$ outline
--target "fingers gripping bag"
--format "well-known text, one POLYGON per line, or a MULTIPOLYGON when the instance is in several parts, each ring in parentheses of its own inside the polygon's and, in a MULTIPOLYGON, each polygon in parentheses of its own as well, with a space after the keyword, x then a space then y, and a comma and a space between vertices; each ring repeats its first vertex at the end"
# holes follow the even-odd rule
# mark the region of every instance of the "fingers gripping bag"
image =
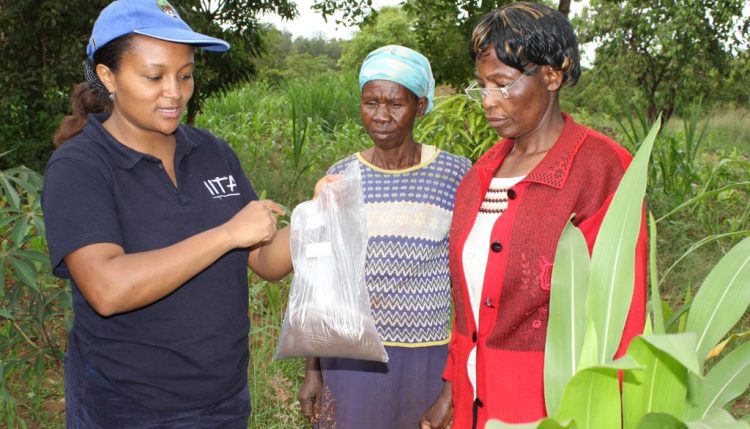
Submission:
POLYGON ((369 297, 364 278, 365 257, 367 245, 366 222, 359 164, 353 161, 344 171, 343 178, 326 186, 314 200, 300 203, 292 212, 290 241, 294 274, 286 312, 275 359, 305 356, 351 358, 387 362, 388 358, 372 317, 369 297))

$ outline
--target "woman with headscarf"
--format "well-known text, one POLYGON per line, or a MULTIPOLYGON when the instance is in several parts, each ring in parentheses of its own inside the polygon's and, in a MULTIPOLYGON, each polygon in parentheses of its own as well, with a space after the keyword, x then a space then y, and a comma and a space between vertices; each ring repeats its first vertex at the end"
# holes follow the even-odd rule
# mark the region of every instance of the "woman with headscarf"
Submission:
MULTIPOLYGON (((423 419, 422 429, 444 428, 451 421, 451 401, 453 409, 453 429, 483 428, 487 419, 498 419, 511 424, 536 421, 546 416, 543 386, 543 374, 552 267, 559 238, 569 220, 584 233, 590 252, 618 184, 631 160, 630 154, 611 139, 575 122, 571 116, 560 111, 559 90, 566 85, 574 85, 580 74, 577 38, 570 22, 560 12, 536 2, 513 2, 481 17, 472 33, 471 50, 478 80, 465 91, 469 97, 481 102, 486 118, 503 139, 482 156, 467 174, 457 190, 450 246, 450 265, 453 289, 455 322, 445 374, 446 389, 423 419)), ((623 354, 632 338, 643 330, 645 315, 645 228, 637 244, 634 268, 634 291, 631 302, 617 304, 630 307, 626 324, 611 331, 622 338, 617 355, 623 354)))
POLYGON ((389 356, 389 363, 336 358, 307 358, 305 380, 298 394, 303 414, 323 428, 349 429, 416 428, 422 411, 437 397, 443 387, 442 375, 448 350, 450 311, 450 281, 448 269, 448 236, 456 187, 470 166, 468 160, 414 140, 413 127, 416 118, 430 111, 433 105, 434 81, 428 60, 416 51, 400 46, 388 45, 369 53, 361 67, 359 78, 361 92, 360 109, 361 118, 374 146, 340 160, 329 169, 328 174, 339 174, 351 163, 358 163, 361 172, 368 234, 365 276, 375 323, 389 356))

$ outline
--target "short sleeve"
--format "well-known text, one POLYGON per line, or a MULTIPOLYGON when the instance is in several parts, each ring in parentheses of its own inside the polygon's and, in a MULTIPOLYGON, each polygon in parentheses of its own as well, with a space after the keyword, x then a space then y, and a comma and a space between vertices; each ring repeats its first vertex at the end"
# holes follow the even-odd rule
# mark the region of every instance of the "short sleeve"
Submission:
POLYGON ((112 243, 122 246, 122 234, 118 219, 112 186, 103 173, 81 161, 71 158, 54 159, 47 167, 42 192, 42 207, 52 270, 55 275, 62 278, 70 278, 70 274, 63 258, 70 253, 89 244, 102 243, 112 243))

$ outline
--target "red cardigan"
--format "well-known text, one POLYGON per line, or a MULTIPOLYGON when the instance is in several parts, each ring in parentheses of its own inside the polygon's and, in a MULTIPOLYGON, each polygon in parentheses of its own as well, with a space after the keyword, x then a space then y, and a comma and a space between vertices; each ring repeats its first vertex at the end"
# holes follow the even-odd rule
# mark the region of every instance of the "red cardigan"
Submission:
MULTIPOLYGON (((591 252, 599 229, 614 192, 632 158, 627 151, 608 138, 573 121, 570 116, 564 114, 565 125, 561 135, 544 159, 520 182, 508 191, 508 207, 493 227, 490 240, 491 244, 480 303, 479 330, 475 325, 463 269, 463 248, 494 173, 514 144, 513 139, 504 139, 488 151, 471 169, 458 187, 450 236, 450 263, 455 321, 444 378, 453 383, 454 429, 472 428, 473 413, 476 412, 477 428, 482 428, 490 417, 510 423, 534 421, 546 416, 543 393, 543 369, 552 265, 559 237, 570 216, 575 212, 574 224, 582 230, 591 252), (477 348, 477 397, 474 398, 466 367, 468 355, 475 344, 477 348)), ((641 333, 645 322, 646 276, 646 223, 642 223, 641 234, 637 243, 635 288, 618 355, 623 354, 631 338, 641 333)))

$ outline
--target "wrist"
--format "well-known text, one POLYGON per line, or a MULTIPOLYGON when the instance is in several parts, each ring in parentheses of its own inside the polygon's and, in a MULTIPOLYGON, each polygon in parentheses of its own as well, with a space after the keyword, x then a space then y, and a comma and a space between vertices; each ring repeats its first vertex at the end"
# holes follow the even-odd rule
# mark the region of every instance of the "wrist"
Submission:
POLYGON ((235 243, 234 236, 231 231, 231 228, 225 223, 215 227, 212 231, 216 236, 217 240, 215 241, 220 244, 224 250, 229 251, 239 246, 235 243))

